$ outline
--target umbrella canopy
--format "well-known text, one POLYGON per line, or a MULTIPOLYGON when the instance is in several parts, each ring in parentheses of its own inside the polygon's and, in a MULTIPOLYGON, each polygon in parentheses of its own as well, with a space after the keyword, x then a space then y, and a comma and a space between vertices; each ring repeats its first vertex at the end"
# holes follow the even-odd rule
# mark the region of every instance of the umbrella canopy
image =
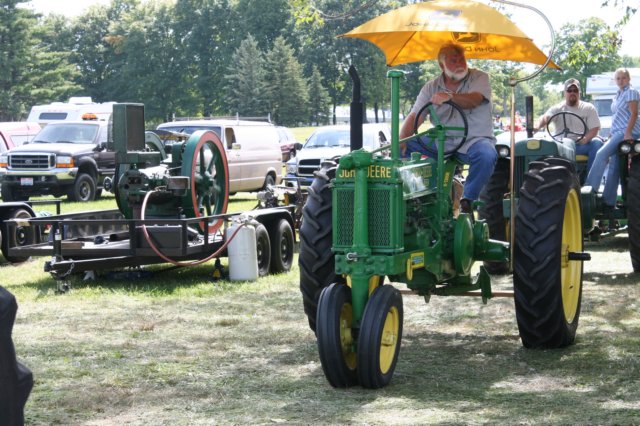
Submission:
MULTIPOLYGON (((341 36, 364 39, 372 43, 382 50, 386 57, 387 65, 391 66, 420 61, 437 59, 438 50, 443 44, 452 42, 463 46, 468 59, 491 59, 542 64, 546 62, 547 56, 510 20, 490 6, 470 0, 434 0, 427 2, 409 5, 386 13, 363 24, 341 36)), ((550 67, 559 68, 555 63, 549 62, 550 67)))

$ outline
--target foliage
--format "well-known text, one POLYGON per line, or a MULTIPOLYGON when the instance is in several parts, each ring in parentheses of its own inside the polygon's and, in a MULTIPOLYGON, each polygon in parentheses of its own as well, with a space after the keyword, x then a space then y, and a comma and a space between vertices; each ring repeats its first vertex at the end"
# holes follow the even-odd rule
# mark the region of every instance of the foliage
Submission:
POLYGON ((622 63, 618 51, 621 44, 618 31, 610 28, 601 18, 593 17, 579 21, 577 24, 569 23, 560 28, 556 49, 556 62, 564 69, 560 72, 555 74, 551 77, 551 82, 558 83, 570 78, 577 78, 584 84, 588 76, 615 69, 622 63))
POLYGON ((309 95, 307 82, 303 75, 301 66, 295 57, 293 50, 285 41, 284 37, 278 37, 274 43, 273 49, 266 54, 265 63, 267 71, 266 76, 269 83, 267 93, 273 121, 278 124, 286 126, 294 126, 300 123, 307 122, 309 95))
POLYGON ((316 125, 327 124, 329 115, 329 95, 322 83, 322 77, 316 65, 313 64, 310 78, 309 79, 309 118, 308 122, 316 125))
POLYGON ((0 10, 0 121, 16 120, 25 113, 29 105, 32 84, 30 80, 30 72, 35 68, 34 42, 32 34, 32 29, 36 22, 34 15, 16 5, 25 2, 14 0, 5 0, 0 10))
POLYGON ((263 52, 259 49, 256 41, 250 34, 240 45, 232 57, 228 68, 226 98, 229 111, 236 112, 242 116, 253 117, 266 115, 269 111, 265 102, 269 97, 268 93, 269 87, 266 77, 265 61, 263 52))

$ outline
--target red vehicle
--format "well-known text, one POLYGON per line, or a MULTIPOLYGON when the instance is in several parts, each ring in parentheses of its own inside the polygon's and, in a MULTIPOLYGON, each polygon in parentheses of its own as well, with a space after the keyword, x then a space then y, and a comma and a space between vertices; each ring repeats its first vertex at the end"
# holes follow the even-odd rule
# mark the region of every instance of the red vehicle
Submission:
POLYGON ((29 122, 2 122, 0 125, 0 154, 14 147, 19 146, 32 141, 34 137, 41 129, 40 124, 29 122))

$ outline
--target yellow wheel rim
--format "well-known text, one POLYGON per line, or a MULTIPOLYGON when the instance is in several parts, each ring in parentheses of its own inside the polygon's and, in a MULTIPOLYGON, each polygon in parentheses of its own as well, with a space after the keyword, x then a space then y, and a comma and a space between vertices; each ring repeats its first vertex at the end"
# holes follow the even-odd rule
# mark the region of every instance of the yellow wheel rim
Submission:
POLYGON ((562 233, 561 262, 561 286, 563 306, 566 321, 570 323, 574 320, 578 307, 581 287, 582 261, 569 261, 568 256, 570 252, 582 252, 583 246, 579 197, 575 189, 571 189, 568 195, 566 202, 562 233))
POLYGON ((357 365, 357 358, 356 354, 353 350, 352 323, 353 319, 352 310, 352 306, 349 304, 344 304, 341 309, 340 318, 340 344, 344 360, 349 369, 355 370, 357 365))
POLYGON ((396 349, 398 342, 398 337, 400 326, 399 313, 397 308, 394 305, 388 312, 385 321, 380 343, 380 370, 384 375, 388 372, 392 365, 395 357, 396 349))

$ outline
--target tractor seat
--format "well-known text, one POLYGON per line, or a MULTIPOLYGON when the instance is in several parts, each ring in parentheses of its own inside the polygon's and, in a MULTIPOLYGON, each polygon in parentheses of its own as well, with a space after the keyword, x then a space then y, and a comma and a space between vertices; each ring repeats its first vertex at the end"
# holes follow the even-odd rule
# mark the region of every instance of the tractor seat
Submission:
POLYGON ((588 162, 588 156, 586 155, 576 155, 576 162, 588 162))

